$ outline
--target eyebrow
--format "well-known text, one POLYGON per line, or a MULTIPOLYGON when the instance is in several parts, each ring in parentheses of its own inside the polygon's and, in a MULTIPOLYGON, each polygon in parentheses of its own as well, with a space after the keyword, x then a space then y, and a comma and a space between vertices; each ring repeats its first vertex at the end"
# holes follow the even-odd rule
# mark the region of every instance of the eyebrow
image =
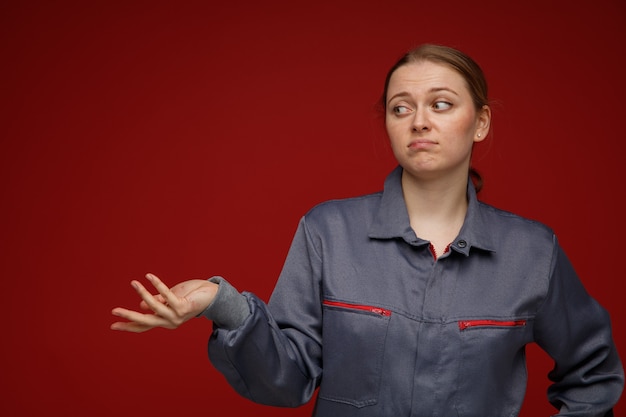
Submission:
MULTIPOLYGON (((450 88, 446 87, 434 87, 430 89, 429 89, 427 93, 435 93, 443 91, 446 91, 451 93, 457 96, 459 95, 457 92, 450 88)), ((391 97, 387 100, 388 103, 392 101, 394 99, 398 97, 403 97, 410 96, 410 92, 403 91, 401 92, 396 94, 391 97)))

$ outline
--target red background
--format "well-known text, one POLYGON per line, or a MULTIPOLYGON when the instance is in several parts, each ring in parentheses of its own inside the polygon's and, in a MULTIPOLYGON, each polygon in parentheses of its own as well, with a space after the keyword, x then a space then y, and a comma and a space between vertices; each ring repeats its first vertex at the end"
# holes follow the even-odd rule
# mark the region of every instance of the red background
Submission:
MULTIPOLYGON (((4 416, 161 416, 232 411, 246 415, 309 416, 311 405, 296 410, 261 407, 237 396, 206 359, 210 322, 196 319, 175 332, 160 329, 141 335, 112 332, 110 310, 117 305, 135 307, 138 300, 128 281, 152 271, 169 283, 221 274, 237 286, 268 299, 300 216, 315 203, 379 190, 394 164, 375 107, 387 69, 405 50, 422 42, 444 43, 466 51, 483 66, 490 83, 494 117, 491 138, 476 149, 475 165, 486 179, 482 200, 553 226, 589 291, 611 312, 618 349, 626 355, 626 309, 618 287, 625 276, 619 258, 626 230, 622 209, 623 198, 626 7, 622 0, 598 0, 586 5, 565 1, 485 2, 351 1, 301 2, 115 1, 99 2, 5 1, 0 4, 0 95, 1 257, 3 333, 0 349, 0 413, 4 416)), ((544 397, 550 361, 535 347, 529 349, 530 383, 522 416, 548 416, 553 410, 544 397)))

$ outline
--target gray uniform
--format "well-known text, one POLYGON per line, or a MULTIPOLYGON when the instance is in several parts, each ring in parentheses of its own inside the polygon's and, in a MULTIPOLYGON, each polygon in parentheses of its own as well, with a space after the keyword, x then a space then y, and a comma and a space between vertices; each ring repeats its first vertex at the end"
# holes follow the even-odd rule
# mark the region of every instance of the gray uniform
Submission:
POLYGON ((609 416, 623 389, 625 375, 612 338, 609 314, 587 293, 549 227, 479 202, 471 181, 468 186, 469 207, 463 227, 445 254, 435 260, 428 242, 417 237, 411 228, 401 189, 401 167, 396 168, 387 179, 382 193, 319 204, 302 218, 283 269, 268 306, 252 293, 238 293, 222 278, 211 278, 221 285, 215 302, 203 313, 216 324, 208 346, 211 361, 240 394, 258 403, 280 406, 298 406, 308 401, 318 388, 314 417, 378 416, 511 417, 519 413, 526 387, 525 345, 535 342, 555 360, 548 397, 563 416, 609 416))

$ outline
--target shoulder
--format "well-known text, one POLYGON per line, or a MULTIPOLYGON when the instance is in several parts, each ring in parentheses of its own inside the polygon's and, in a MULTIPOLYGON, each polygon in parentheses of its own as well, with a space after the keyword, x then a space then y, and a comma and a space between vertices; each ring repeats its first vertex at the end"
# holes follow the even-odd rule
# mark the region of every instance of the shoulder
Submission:
POLYGON ((544 241, 551 245, 555 239, 555 235, 553 229, 544 223, 535 219, 528 218, 512 212, 498 208, 483 202, 478 202, 479 211, 482 218, 483 224, 491 230, 496 232, 503 238, 509 238, 514 237, 520 244, 525 239, 529 239, 536 243, 539 241, 544 241))
POLYGON ((304 220, 309 226, 314 225, 325 225, 341 223, 361 223, 365 222, 369 223, 379 207, 382 195, 382 192, 373 193, 349 198, 328 200, 318 204, 311 208, 304 216, 304 220))
POLYGON ((341 214, 372 209, 377 207, 382 195, 382 192, 378 192, 370 194, 347 198, 327 200, 316 205, 309 210, 305 215, 305 216, 310 218, 335 214, 341 214))

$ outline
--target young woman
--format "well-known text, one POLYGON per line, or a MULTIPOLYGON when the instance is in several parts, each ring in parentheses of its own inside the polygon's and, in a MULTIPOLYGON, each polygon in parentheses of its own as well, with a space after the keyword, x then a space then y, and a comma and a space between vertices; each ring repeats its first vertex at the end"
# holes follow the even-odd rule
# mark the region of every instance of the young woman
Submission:
POLYGON ((585 290, 552 231, 542 224, 496 209, 477 200, 470 164, 473 144, 483 140, 489 132, 491 116, 487 98, 487 85, 480 68, 471 58, 452 48, 425 44, 407 54, 388 72, 383 95, 387 131, 398 166, 386 179, 383 192, 318 205, 302 217, 280 277, 268 305, 251 293, 240 293, 221 277, 183 282, 170 289, 155 276, 146 275, 159 294, 152 296, 140 282, 132 281, 150 315, 116 307, 112 313, 127 320, 112 324, 114 330, 141 332, 156 327, 174 328, 201 314, 215 323, 209 345, 210 359, 240 394, 264 405, 297 406, 307 402, 319 386, 314 416, 443 416, 510 417, 519 414, 526 386, 525 345, 535 342, 555 360, 549 399, 562 416, 610 416, 624 386, 623 368, 613 342, 609 315, 585 290))

